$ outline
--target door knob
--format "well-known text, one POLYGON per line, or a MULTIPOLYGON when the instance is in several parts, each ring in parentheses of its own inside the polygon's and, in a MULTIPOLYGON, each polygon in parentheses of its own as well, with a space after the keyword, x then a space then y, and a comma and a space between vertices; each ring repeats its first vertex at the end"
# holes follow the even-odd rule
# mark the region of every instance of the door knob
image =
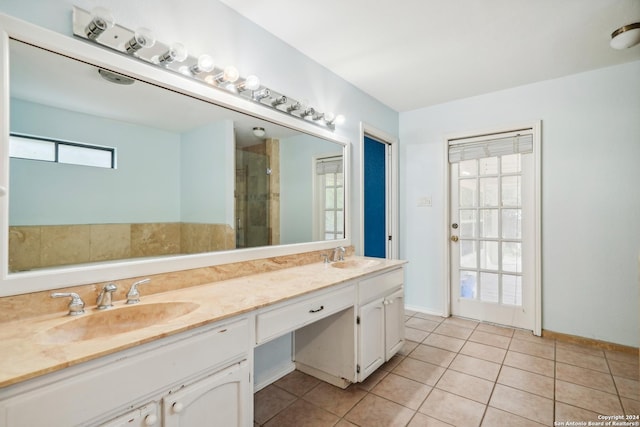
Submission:
POLYGON ((450 237, 450 240, 453 242, 457 242, 459 239, 459 237, 455 235, 454 235, 450 237))

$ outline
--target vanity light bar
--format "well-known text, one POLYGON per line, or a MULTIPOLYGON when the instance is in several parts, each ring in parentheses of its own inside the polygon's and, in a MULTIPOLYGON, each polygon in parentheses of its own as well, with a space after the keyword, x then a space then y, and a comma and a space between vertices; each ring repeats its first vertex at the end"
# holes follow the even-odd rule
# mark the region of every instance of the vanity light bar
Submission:
POLYGON ((241 77, 237 69, 232 66, 221 67, 216 65, 213 58, 206 54, 193 57, 181 43, 166 44, 156 40, 151 30, 142 27, 134 31, 115 23, 109 11, 103 8, 95 8, 90 12, 74 5, 73 10, 73 31, 74 35, 99 45, 187 77, 216 88, 230 92, 239 97, 316 125, 333 130, 336 125, 344 122, 344 116, 320 112, 303 101, 299 101, 262 85, 256 76, 250 75, 245 78, 241 77))

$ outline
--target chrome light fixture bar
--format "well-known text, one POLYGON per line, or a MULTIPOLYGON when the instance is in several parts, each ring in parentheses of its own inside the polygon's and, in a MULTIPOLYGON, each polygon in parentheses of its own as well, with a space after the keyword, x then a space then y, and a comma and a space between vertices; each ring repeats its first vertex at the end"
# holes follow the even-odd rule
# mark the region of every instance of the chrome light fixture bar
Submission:
POLYGON ((73 12, 73 31, 74 35, 104 47, 195 80, 212 87, 232 93, 241 98, 330 130, 334 130, 336 125, 344 122, 344 116, 326 112, 320 112, 316 108, 310 107, 306 101, 298 101, 263 85, 257 76, 251 74, 244 79, 235 67, 230 65, 221 67, 217 66, 213 57, 207 54, 196 56, 189 54, 187 48, 179 43, 167 44, 157 41, 152 31, 146 28, 140 28, 134 31, 115 23, 113 17, 109 11, 103 8, 95 8, 90 12, 74 5, 73 12))

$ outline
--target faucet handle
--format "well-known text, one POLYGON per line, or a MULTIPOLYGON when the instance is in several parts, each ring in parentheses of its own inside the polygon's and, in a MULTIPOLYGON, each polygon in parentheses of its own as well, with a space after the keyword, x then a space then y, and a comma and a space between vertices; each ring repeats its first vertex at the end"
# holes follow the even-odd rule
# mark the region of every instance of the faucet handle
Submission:
POLYGON ((126 304, 135 304, 140 302, 140 295, 138 290, 137 287, 142 284, 150 282, 151 278, 147 278, 136 282, 132 284, 130 289, 128 293, 127 294, 127 299, 126 304))
POLYGON ((116 284, 111 283, 104 285, 98 296, 96 304, 98 310, 102 310, 107 309, 113 306, 112 302, 112 298, 111 294, 117 290, 116 284))
POLYGON ((69 315, 72 316, 80 315, 84 313, 84 309, 85 303, 77 293, 72 292, 64 293, 59 293, 57 292, 50 295, 53 298, 67 297, 71 297, 71 300, 69 304, 69 315))

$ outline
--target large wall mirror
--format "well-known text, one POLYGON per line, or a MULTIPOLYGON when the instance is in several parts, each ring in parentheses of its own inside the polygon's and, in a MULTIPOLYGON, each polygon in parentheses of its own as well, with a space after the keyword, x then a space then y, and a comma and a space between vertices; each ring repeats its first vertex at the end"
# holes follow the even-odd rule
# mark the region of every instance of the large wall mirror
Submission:
POLYGON ((130 60, 74 40, 65 40, 71 47, 82 44, 83 55, 76 58, 66 49, 62 54, 51 47, 9 36, 4 42, 8 55, 9 93, 2 94, 9 107, 9 121, 3 126, 5 164, 9 166, 7 195, 3 197, 4 275, 0 296, 72 284, 129 277, 134 273, 146 274, 327 247, 348 243, 345 227, 346 203, 345 161, 348 143, 323 131, 313 132, 313 125, 291 126, 253 109, 249 115, 241 111, 245 99, 232 109, 219 106, 211 98, 169 85, 163 85, 158 73, 172 73, 148 66, 155 80, 125 69, 130 60), (86 49, 101 58, 113 56, 118 66, 95 65, 86 56, 86 49))

